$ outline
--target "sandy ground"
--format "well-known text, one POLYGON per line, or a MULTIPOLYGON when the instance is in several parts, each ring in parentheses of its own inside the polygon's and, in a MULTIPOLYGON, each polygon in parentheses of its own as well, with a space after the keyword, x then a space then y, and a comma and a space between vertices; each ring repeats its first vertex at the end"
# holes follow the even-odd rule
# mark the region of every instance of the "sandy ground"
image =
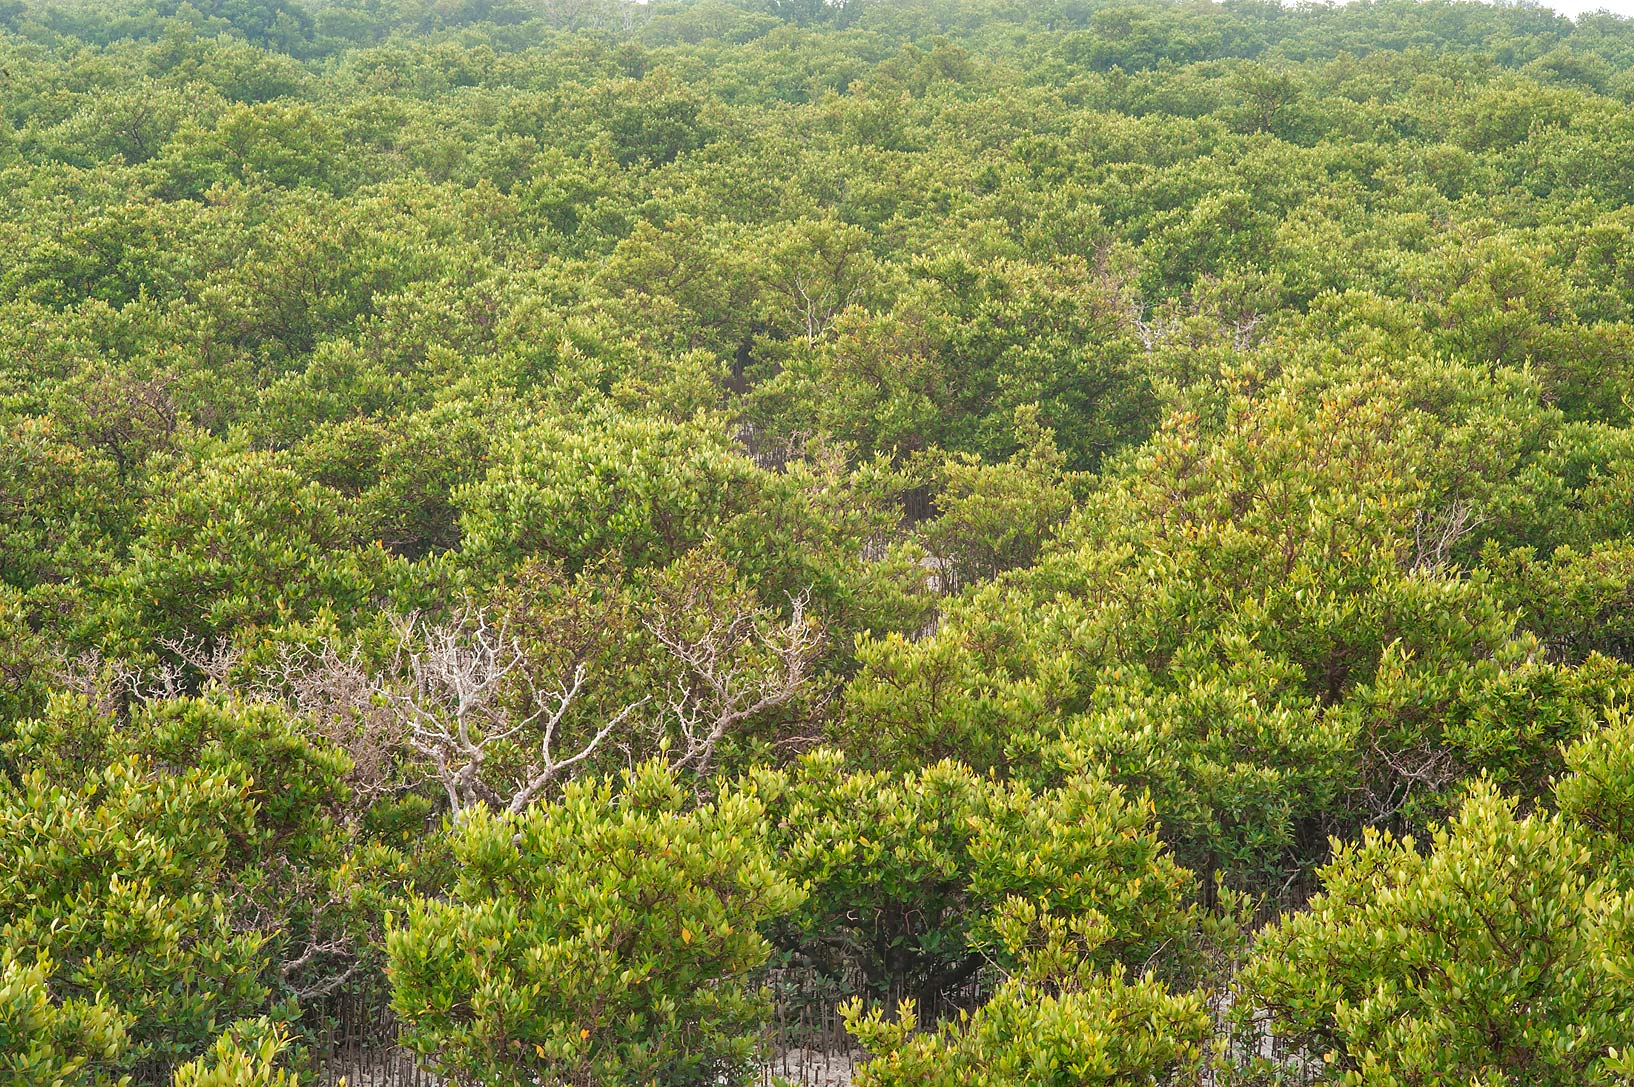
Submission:
MULTIPOLYGON (((840 1052, 826 1052, 793 1048, 779 1053, 762 1070, 762 1083, 768 1086, 782 1081, 805 1087, 850 1087, 859 1055, 840 1052)), ((433 1087, 438 1081, 425 1072, 414 1073, 411 1062, 387 1063, 367 1068, 335 1069, 322 1080, 329 1087, 389 1087, 433 1087)))
POLYGON ((776 1056, 765 1069, 763 1081, 769 1084, 781 1079, 806 1087, 850 1087, 859 1055, 848 1053, 832 1053, 795 1048, 784 1051, 776 1056))

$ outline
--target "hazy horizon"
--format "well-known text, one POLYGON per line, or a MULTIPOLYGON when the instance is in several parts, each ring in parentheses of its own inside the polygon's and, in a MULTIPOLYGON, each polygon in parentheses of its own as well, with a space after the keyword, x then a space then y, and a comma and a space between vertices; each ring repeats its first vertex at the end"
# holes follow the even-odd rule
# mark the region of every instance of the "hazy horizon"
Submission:
POLYGON ((1634 0, 1559 0, 1555 3, 1548 0, 1540 0, 1538 6, 1546 8, 1575 19, 1582 15, 1599 11, 1607 11, 1625 18, 1634 18, 1634 0))
POLYGON ((1599 11, 1608 11, 1622 17, 1634 17, 1634 0, 1561 0, 1561 2, 1547 2, 1540 5, 1575 19, 1582 15, 1599 11))

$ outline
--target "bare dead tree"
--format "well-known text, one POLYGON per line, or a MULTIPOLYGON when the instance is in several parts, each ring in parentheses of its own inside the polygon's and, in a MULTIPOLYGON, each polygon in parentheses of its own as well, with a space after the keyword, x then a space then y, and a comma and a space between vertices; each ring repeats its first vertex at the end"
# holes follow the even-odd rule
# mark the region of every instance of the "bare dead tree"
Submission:
POLYGON ((1240 352, 1245 352, 1251 349, 1255 344, 1255 331, 1263 318, 1262 314, 1252 313, 1238 318, 1231 323, 1233 349, 1240 352))
POLYGON ((72 657, 57 657, 51 664, 51 679, 57 687, 83 695, 104 715, 117 716, 129 710, 132 704, 142 704, 189 696, 203 687, 228 687, 244 653, 224 638, 210 640, 194 635, 159 639, 158 646, 170 657, 145 665, 119 657, 106 657, 93 648, 72 657))
MULTIPOLYGON (((179 662, 183 668, 190 669, 208 685, 226 687, 231 681, 233 674, 243 659, 243 651, 225 638, 207 639, 194 635, 184 635, 178 638, 160 639, 160 646, 179 662)), ((183 677, 173 669, 167 688, 179 686, 183 677)))
MULTIPOLYGON (((457 820, 477 804, 515 814, 583 770, 622 729, 630 732, 651 695, 606 710, 588 726, 583 710, 596 640, 562 642, 544 665, 508 625, 483 608, 468 607, 443 622, 415 613, 395 619, 396 647, 388 662, 371 663, 358 647, 285 645, 253 666, 230 642, 185 638, 162 642, 168 662, 144 667, 91 654, 61 663, 59 683, 85 693, 108 713, 126 713, 132 703, 166 700, 213 687, 244 699, 287 707, 315 735, 346 750, 353 762, 352 797, 364 805, 424 776, 441 788, 457 820)), ((706 562, 672 583, 641 623, 669 660, 670 679, 660 712, 644 727, 679 742, 659 745, 674 768, 703 776, 711 771, 721 742, 747 722, 815 694, 814 676, 827 633, 811 612, 809 592, 794 596, 784 617, 763 606, 706 562)), ((313 950, 315 956, 339 953, 331 948, 313 950)))
POLYGON ((1381 744, 1376 736, 1368 740, 1375 770, 1362 785, 1361 801, 1371 823, 1381 826, 1407 808, 1416 790, 1439 791, 1458 778, 1463 770, 1450 750, 1427 741, 1422 741, 1406 749, 1392 750, 1381 744))
POLYGON ((480 802, 514 813, 524 810, 538 795, 588 758, 646 702, 645 698, 625 706, 568 755, 556 750, 562 722, 583 689, 588 667, 581 659, 569 673, 541 683, 525 666, 524 651, 502 622, 495 626, 483 610, 474 608, 448 622, 431 625, 415 614, 398 621, 399 648, 392 673, 376 681, 374 694, 398 718, 406 745, 428 760, 457 817, 480 802), (496 746, 525 734, 529 757, 509 797, 504 796, 481 774, 496 746))
POLYGON ((682 667, 682 674, 671 684, 664 715, 675 723, 680 733, 681 750, 671 757, 671 766, 707 774, 720 741, 746 720, 792 702, 807 690, 825 641, 824 626, 809 614, 809 592, 792 598, 789 619, 767 626, 768 611, 738 604, 726 610, 688 608, 658 611, 645 622, 650 633, 682 667), (680 616, 702 612, 707 614, 701 629, 687 629, 680 616))
POLYGON ((80 695, 90 702, 102 716, 115 716, 123 706, 128 690, 129 677, 127 671, 119 668, 118 661, 111 665, 96 649, 89 649, 71 657, 64 655, 55 657, 48 666, 48 674, 53 687, 80 695))
POLYGON ((1145 351, 1150 354, 1170 339, 1177 330, 1178 324, 1169 318, 1155 316, 1149 322, 1141 312, 1137 311, 1131 322, 1145 351))
POLYGON ((331 995, 367 968, 367 962, 357 954, 356 941, 348 935, 325 939, 312 938, 291 958, 285 959, 278 968, 279 979, 290 991, 292 996, 303 1005, 313 1000, 331 995), (326 972, 319 972, 324 965, 331 966, 326 972))
POLYGON ((1256 332, 1266 315, 1251 311, 1241 312, 1234 316, 1207 309, 1195 301, 1181 311, 1173 307, 1149 307, 1135 295, 1132 288, 1103 276, 1103 283, 1113 290, 1117 308, 1128 328, 1133 331, 1148 355, 1186 333, 1188 317, 1208 317, 1214 322, 1219 334, 1236 352, 1250 351, 1258 343, 1256 332))
POLYGON ((1449 561, 1452 549, 1461 540, 1485 523, 1485 517, 1477 512, 1469 501, 1458 500, 1437 511, 1421 508, 1414 513, 1414 555, 1411 569, 1431 571, 1444 569, 1449 561))
POLYGON ((291 863, 286 857, 274 857, 251 886, 238 886, 231 896, 236 930, 261 933, 276 950, 275 974, 288 993, 303 1004, 331 994, 379 961, 384 934, 381 919, 373 919, 362 932, 352 931, 359 914, 347 901, 346 893, 313 869, 291 863), (305 917, 301 936, 292 939, 289 919, 293 909, 305 917))
POLYGON ((206 668, 194 668, 210 681, 226 675, 238 658, 236 651, 221 643, 207 647, 201 638, 195 641, 181 640, 163 640, 160 645, 179 659, 142 665, 120 657, 106 657, 93 648, 72 657, 58 657, 51 665, 50 677, 56 687, 82 695, 104 716, 123 716, 135 705, 183 697, 193 692, 196 684, 187 669, 195 667, 189 655, 194 656, 206 668))
POLYGON ((320 738, 346 751, 353 763, 349 779, 353 802, 360 807, 394 792, 401 784, 402 731, 396 715, 376 697, 377 678, 369 669, 356 645, 344 653, 327 640, 316 648, 287 644, 279 646, 272 660, 259 666, 254 676, 246 679, 241 689, 250 698, 287 705, 320 738))
POLYGON ((855 285, 843 290, 840 285, 845 263, 842 256, 831 278, 808 274, 805 270, 795 270, 789 285, 789 292, 797 313, 805 327, 805 336, 808 347, 813 346, 824 336, 836 316, 853 303, 861 289, 855 285))

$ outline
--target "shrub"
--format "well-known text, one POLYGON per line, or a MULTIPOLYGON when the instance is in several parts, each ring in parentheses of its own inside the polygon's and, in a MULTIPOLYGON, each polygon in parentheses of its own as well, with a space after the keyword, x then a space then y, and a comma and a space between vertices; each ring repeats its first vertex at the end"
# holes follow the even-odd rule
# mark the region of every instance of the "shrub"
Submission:
POLYGON ((1517 816, 1514 804, 1481 783, 1449 824, 1435 832, 1432 851, 1421 855, 1413 841, 1370 832, 1361 843, 1342 846, 1322 872, 1325 888, 1307 911, 1289 917, 1265 934, 1241 980, 1240 1007, 1270 1014, 1272 1030, 1323 1061, 1322 1082, 1390 1087, 1432 1083, 1574 1087, 1622 1082, 1607 1064, 1608 1050, 1634 1036, 1634 977, 1627 965, 1634 950, 1634 909, 1597 875, 1588 848, 1559 817, 1517 816))
POLYGON ((403 1040, 455 1080, 495 1085, 624 1083, 698 1085, 742 1081, 769 1007, 743 980, 766 960, 770 949, 755 927, 796 907, 802 894, 773 864, 763 833, 763 806, 751 791, 732 791, 696 808, 674 775, 655 762, 626 773, 616 789, 612 780, 573 782, 560 801, 512 818, 475 808, 458 833, 455 849, 462 871, 449 900, 418 900, 387 940, 395 1010, 404 1022, 403 1040))

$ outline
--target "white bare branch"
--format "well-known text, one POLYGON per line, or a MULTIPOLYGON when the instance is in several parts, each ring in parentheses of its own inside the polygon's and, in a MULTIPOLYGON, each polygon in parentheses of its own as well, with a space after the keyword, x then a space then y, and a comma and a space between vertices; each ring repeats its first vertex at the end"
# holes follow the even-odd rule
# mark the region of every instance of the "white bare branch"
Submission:
POLYGON ((1431 571, 1444 569, 1450 560, 1452 549, 1458 542, 1485 523, 1486 518, 1475 510, 1472 504, 1463 500, 1457 500, 1437 512, 1421 508, 1415 512, 1413 569, 1431 571))
POLYGON ((739 606, 724 614, 710 615, 702 632, 683 631, 674 618, 660 613, 648 619, 647 628, 682 666, 682 675, 672 683, 665 710, 680 732, 681 750, 670 761, 675 768, 707 773, 719 744, 735 727, 758 715, 794 701, 808 685, 826 637, 822 625, 809 615, 809 592, 792 598, 788 621, 764 629, 765 611, 739 606), (758 645, 760 661, 751 660, 745 650, 758 645))
MULTIPOLYGON (((224 687, 229 683, 232 673, 243 658, 243 651, 224 638, 209 640, 193 635, 184 635, 178 638, 161 639, 159 644, 186 667, 198 672, 210 686, 224 687)), ((179 687, 181 675, 173 673, 166 677, 168 688, 179 687)))
POLYGON ((405 743, 429 762, 457 817, 479 803, 517 813, 594 753, 647 699, 627 705, 565 758, 556 750, 563 722, 584 688, 588 667, 581 659, 570 673, 545 682, 528 670, 525 651, 503 622, 495 625, 482 609, 467 609, 450 621, 432 625, 416 614, 398 621, 399 647, 393 670, 374 682, 374 696, 398 718, 405 743), (526 734, 531 738, 517 741, 529 753, 520 778, 506 796, 482 773, 497 744, 526 734))

